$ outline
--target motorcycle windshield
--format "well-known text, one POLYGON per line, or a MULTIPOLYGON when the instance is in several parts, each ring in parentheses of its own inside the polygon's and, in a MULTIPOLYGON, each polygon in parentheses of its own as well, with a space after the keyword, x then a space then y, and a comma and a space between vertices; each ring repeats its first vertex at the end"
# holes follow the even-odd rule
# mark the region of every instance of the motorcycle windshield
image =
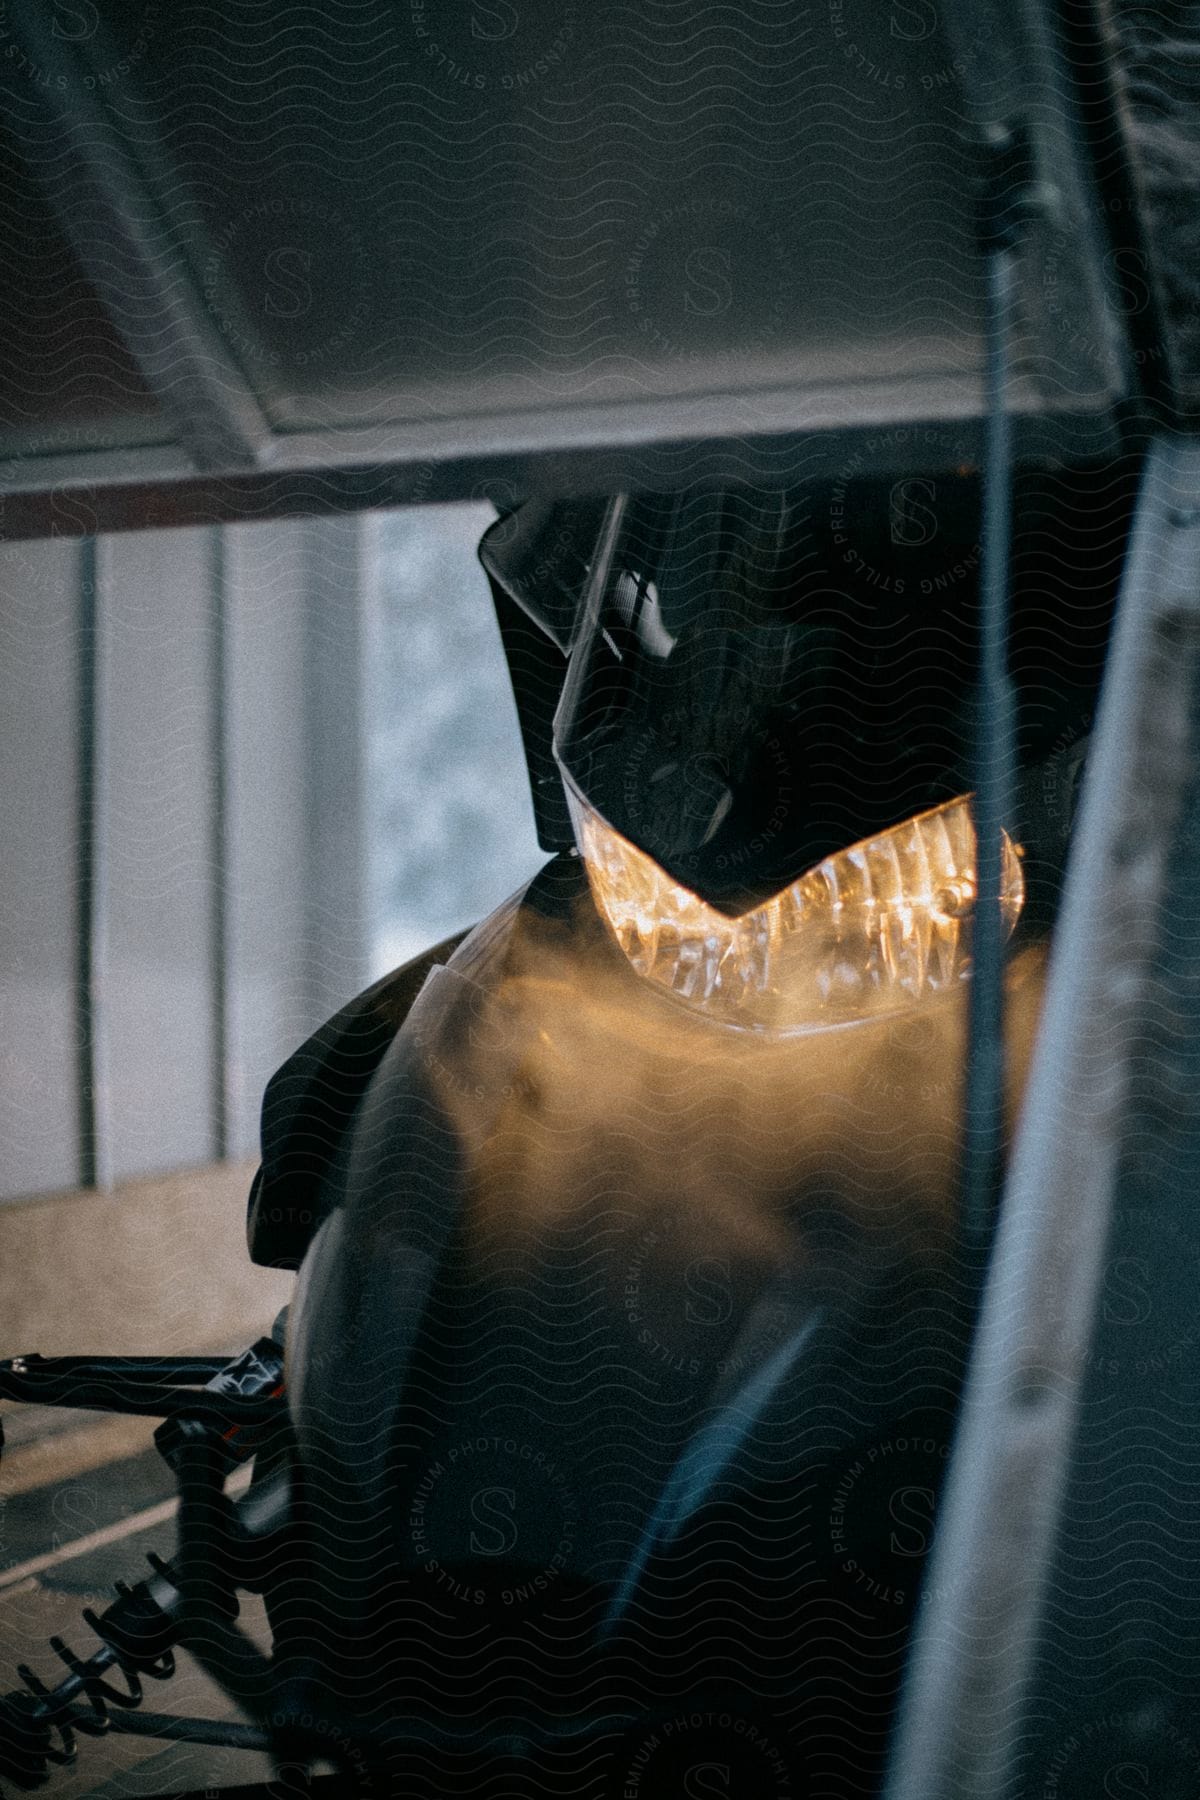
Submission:
POLYGON ((732 918, 769 899, 830 854, 962 793, 967 784, 962 715, 970 668, 962 632, 937 631, 927 599, 919 611, 898 592, 865 591, 840 568, 828 511, 812 490, 743 490, 620 498, 609 508, 555 725, 555 751, 570 791, 679 883, 732 918))

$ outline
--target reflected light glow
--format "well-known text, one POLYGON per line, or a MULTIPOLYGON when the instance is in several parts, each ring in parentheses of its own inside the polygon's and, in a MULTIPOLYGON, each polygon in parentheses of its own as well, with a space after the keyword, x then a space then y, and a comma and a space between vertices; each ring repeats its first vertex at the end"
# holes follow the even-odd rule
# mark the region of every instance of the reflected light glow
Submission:
MULTIPOLYGON (((971 926, 975 895, 975 841, 968 796, 960 797, 830 856, 772 899, 731 919, 673 880, 654 860, 610 827, 579 795, 568 790, 575 829, 596 905, 625 956, 639 974, 674 997, 729 1026, 792 1035, 845 1025, 909 1007, 927 995, 952 989, 969 975, 971 926)), ((1002 911, 1010 934, 1024 904, 1024 882, 1018 852, 1004 835, 1002 911)))

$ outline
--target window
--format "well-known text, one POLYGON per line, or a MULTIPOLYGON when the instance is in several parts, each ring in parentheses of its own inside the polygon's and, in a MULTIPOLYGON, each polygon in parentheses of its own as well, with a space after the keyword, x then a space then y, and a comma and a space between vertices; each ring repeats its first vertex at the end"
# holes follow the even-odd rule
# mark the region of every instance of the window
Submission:
POLYGON ((476 557, 477 542, 496 514, 486 503, 408 509, 375 517, 368 556, 368 831, 374 974, 393 968, 458 928, 476 923, 533 874, 545 857, 537 845, 526 770, 509 677, 486 579, 476 557))

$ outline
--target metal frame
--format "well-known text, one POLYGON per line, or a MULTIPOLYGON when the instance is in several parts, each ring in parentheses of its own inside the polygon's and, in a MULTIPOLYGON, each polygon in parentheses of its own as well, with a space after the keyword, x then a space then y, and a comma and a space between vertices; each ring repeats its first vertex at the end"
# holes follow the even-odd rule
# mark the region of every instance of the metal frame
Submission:
MULTIPOLYGON (((889 1800, 995 1800, 1014 1792, 1030 1689, 1053 1569, 1065 1523, 1064 1501, 1083 1389, 1096 1336, 1099 1287, 1119 1189, 1120 1150, 1135 1121, 1130 1101, 1135 1056, 1153 1022, 1155 954, 1172 921, 1163 902, 1181 814, 1195 780, 1190 743, 1200 707, 1200 442, 1159 442, 1149 458, 1052 958, 1045 1005, 945 1501, 927 1580, 932 1596, 919 1624, 889 1800)), ((1171 1072, 1160 1056, 1139 1074, 1169 1100, 1171 1072)), ((1191 1211, 1195 1198, 1180 1185, 1171 1203, 1191 1211)))
MULTIPOLYGON (((290 467, 198 478, 175 454, 143 450, 66 455, 0 463, 0 531, 6 541, 369 511, 485 497, 491 492, 568 497, 627 489, 670 490, 694 482, 753 481, 784 486, 831 477, 851 463, 860 476, 900 474, 912 466, 912 443, 899 444, 886 416, 869 416, 854 426, 829 427, 811 397, 792 394, 709 396, 684 404, 673 400, 494 420, 483 448, 476 420, 434 421, 381 456, 378 442, 369 449, 343 433, 337 444, 299 436, 286 440, 290 467), (744 436, 733 435, 731 420, 745 424, 744 436)), ((1109 459, 1120 451, 1121 424, 1111 411, 1082 409, 1057 415, 1017 412, 1012 422, 1015 460, 1029 464, 1109 459)), ((921 469, 932 473, 982 461, 986 425, 973 406, 949 409, 927 419, 899 413, 898 422, 919 433, 921 469)))

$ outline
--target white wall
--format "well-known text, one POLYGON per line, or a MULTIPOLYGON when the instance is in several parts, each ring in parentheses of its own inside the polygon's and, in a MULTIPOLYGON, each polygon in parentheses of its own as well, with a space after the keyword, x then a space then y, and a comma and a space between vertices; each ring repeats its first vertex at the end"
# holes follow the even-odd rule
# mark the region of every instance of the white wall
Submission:
POLYGON ((254 1153, 262 1088, 272 1071, 321 1020, 368 981, 370 960, 365 831, 361 520, 344 518, 0 545, 0 1200, 122 1180, 254 1153))

